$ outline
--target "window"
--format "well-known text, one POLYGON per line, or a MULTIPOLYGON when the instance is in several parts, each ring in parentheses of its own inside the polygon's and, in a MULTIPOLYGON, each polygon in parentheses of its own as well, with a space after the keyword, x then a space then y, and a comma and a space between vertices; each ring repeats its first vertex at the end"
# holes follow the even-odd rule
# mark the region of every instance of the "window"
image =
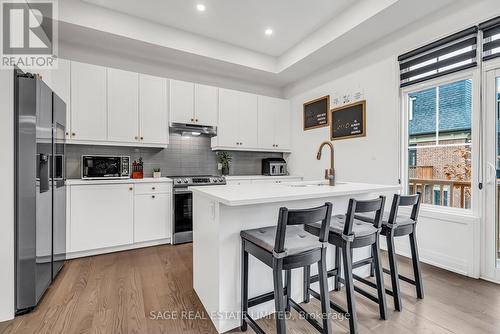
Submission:
POLYGON ((416 97, 410 97, 409 102, 409 120, 412 121, 413 119, 413 112, 414 106, 416 99, 416 97))
POLYGON ((421 192, 423 197, 423 203, 460 208, 470 209, 471 204, 472 144, 472 80, 467 79, 447 84, 439 85, 421 90, 408 93, 408 187, 409 193, 421 192))

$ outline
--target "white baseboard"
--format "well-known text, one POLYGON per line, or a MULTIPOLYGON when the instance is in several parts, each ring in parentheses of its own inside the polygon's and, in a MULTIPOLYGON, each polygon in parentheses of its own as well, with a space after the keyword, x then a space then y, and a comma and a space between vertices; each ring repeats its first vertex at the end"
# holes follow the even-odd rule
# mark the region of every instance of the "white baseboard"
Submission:
POLYGON ((68 252, 66 255, 66 259, 72 259, 91 256, 99 255, 116 252, 129 250, 148 247, 162 245, 171 243, 171 238, 163 239, 132 244, 112 247, 74 252, 68 252))

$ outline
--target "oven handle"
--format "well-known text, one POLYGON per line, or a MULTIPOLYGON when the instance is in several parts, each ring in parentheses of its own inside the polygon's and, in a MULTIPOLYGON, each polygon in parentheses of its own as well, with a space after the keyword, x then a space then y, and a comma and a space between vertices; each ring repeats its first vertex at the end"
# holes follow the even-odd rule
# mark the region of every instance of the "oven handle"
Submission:
POLYGON ((180 188, 182 189, 174 189, 174 194, 190 194, 193 192, 184 188, 180 188))

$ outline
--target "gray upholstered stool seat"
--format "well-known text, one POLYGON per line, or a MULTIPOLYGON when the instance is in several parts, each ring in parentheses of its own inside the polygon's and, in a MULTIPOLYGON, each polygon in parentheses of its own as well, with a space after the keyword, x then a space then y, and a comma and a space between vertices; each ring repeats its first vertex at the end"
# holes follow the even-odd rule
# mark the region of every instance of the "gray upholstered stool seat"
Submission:
MULTIPOLYGON (((311 234, 305 231, 302 226, 287 226, 285 234, 285 248, 284 253, 280 256, 287 256, 294 255, 318 248, 324 247, 323 243, 319 242, 318 237, 311 234)), ((241 237, 247 240, 272 253, 275 246, 275 242, 277 229, 277 226, 270 226, 256 229, 241 231, 241 237)), ((321 223, 318 223, 318 227, 321 228, 321 223)))
MULTIPOLYGON (((377 229, 371 224, 367 224, 363 221, 354 218, 354 222, 352 230, 355 238, 363 237, 369 235, 373 235, 371 234, 377 233, 377 229)), ((336 215, 332 217, 330 225, 330 233, 334 233, 338 235, 342 235, 344 229, 345 219, 345 215, 336 215)), ((308 225, 312 227, 319 229, 322 225, 318 223, 308 225)))

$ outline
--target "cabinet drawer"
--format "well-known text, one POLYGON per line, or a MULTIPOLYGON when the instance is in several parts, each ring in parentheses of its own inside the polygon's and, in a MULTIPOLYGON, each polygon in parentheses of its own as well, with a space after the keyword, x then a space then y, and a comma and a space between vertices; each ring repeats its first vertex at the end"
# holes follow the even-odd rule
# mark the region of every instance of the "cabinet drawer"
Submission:
POLYGON ((138 184, 135 184, 135 194, 144 194, 165 193, 171 193, 171 189, 172 187, 170 183, 146 183, 140 184, 142 183, 138 184))

